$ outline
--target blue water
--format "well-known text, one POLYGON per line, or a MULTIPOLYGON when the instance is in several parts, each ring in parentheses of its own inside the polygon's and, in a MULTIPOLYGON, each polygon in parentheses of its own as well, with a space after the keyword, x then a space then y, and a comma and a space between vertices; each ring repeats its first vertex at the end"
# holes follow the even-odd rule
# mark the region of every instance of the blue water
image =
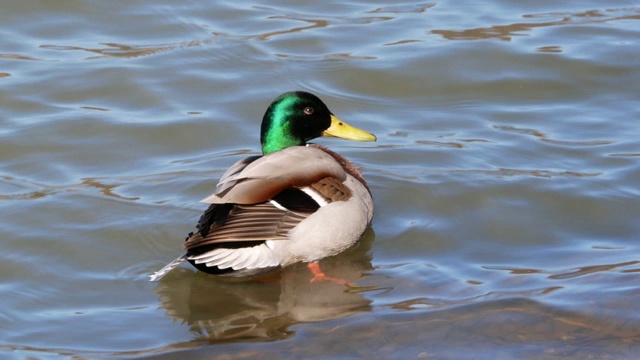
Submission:
POLYGON ((640 110, 640 6, 632 1, 410 2, 280 2, 267 5, 241 2, 111 2, 7 1, 0 15, 0 201, 2 252, 0 256, 0 358, 266 358, 605 359, 634 359, 640 356, 639 259, 640 110), (376 209, 373 225, 356 248, 320 263, 327 274, 350 281, 350 286, 313 281, 304 264, 284 269, 267 282, 223 282, 184 265, 156 284, 146 277, 182 252, 181 243, 206 206, 197 202, 211 193, 226 168, 244 156, 258 153, 258 124, 267 105, 279 94, 297 88, 319 95, 339 117, 378 136, 376 144, 327 139, 316 140, 356 162, 371 186, 376 209))

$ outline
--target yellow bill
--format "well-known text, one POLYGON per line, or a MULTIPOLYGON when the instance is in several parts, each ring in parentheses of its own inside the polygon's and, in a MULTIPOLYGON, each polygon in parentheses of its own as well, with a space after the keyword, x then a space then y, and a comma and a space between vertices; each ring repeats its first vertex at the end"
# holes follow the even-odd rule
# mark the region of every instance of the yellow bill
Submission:
POLYGON ((331 117, 331 124, 329 128, 323 132, 323 136, 336 137, 356 141, 365 142, 372 141, 376 141, 376 136, 366 131, 352 126, 344 122, 332 114, 331 117))

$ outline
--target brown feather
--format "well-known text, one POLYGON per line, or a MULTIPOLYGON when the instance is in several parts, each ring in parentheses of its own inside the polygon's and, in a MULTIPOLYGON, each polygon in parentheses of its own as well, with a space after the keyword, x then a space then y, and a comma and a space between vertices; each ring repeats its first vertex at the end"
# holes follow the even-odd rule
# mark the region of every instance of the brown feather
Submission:
POLYGON ((315 190, 329 202, 340 201, 347 201, 352 195, 351 191, 344 185, 344 183, 332 177, 327 177, 311 185, 311 187, 315 190))
POLYGON ((267 201, 287 188, 295 187, 299 188, 308 186, 327 177, 333 177, 341 181, 346 179, 345 170, 333 155, 316 147, 294 146, 277 152, 266 155, 248 164, 242 170, 221 178, 216 193, 202 200, 202 202, 216 204, 224 203, 247 204, 255 204, 267 201))
POLYGON ((345 158, 321 145, 292 147, 260 157, 255 156, 244 159, 233 165, 223 176, 216 188, 216 193, 201 201, 214 204, 235 204, 225 217, 225 221, 213 221, 207 231, 192 234, 183 245, 189 251, 214 244, 274 240, 287 240, 289 231, 310 215, 313 211, 293 211, 279 208, 268 201, 287 189, 296 188, 311 187, 330 202, 348 200, 353 194, 343 183, 348 172, 366 186, 365 182, 357 168, 345 158))
POLYGON ((225 172, 221 178, 220 182, 216 185, 216 189, 215 193, 221 193, 225 192, 228 188, 236 183, 232 182, 224 183, 223 180, 239 173, 248 165, 254 161, 262 157, 261 155, 254 155, 240 160, 234 164, 225 172))
POLYGON ((199 232, 191 235, 183 245, 187 251, 216 243, 256 241, 277 240, 286 240, 289 231, 310 214, 290 211, 280 209, 269 203, 248 206, 244 205, 237 205, 229 212, 228 219, 224 224, 214 223, 205 237, 199 232))
POLYGON ((324 146, 317 144, 310 144, 307 146, 314 148, 322 150, 334 158, 338 162, 345 172, 351 175, 364 185, 368 192, 371 193, 367 183, 359 170, 353 163, 341 155, 329 149, 324 146))

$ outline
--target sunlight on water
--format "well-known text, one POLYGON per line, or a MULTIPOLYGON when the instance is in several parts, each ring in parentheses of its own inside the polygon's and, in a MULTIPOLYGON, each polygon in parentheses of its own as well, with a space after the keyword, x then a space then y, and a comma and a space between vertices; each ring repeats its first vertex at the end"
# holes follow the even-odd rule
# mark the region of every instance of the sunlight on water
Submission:
POLYGON ((2 212, 2 315, 1 358, 314 358, 637 359, 640 355, 640 258, 638 117, 640 8, 626 1, 609 0, 598 3, 533 1, 509 2, 318 2, 259 5, 225 1, 213 3, 114 3, 89 0, 78 2, 52 1, 8 2, 0 13, 0 88, 2 103, 0 121, 0 208, 2 212), (341 119, 377 134, 377 143, 357 143, 328 139, 316 140, 356 162, 370 185, 377 210, 372 225, 357 247, 320 263, 327 274, 348 282, 314 281, 303 263, 255 280, 220 280, 182 265, 157 283, 147 282, 147 276, 182 253, 182 242, 207 206, 197 202, 212 192, 218 179, 235 160, 259 153, 259 122, 268 103, 279 94, 297 88, 319 95, 341 119))

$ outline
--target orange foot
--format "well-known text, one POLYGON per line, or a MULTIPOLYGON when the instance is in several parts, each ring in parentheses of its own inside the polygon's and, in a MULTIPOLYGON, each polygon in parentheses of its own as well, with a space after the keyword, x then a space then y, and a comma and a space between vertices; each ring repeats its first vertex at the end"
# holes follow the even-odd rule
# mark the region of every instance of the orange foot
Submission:
POLYGON ((351 284, 345 280, 338 278, 331 277, 324 274, 320 268, 319 264, 316 262, 308 263, 307 266, 312 273, 313 277, 310 281, 310 283, 318 281, 332 281, 341 285, 348 286, 351 284))

